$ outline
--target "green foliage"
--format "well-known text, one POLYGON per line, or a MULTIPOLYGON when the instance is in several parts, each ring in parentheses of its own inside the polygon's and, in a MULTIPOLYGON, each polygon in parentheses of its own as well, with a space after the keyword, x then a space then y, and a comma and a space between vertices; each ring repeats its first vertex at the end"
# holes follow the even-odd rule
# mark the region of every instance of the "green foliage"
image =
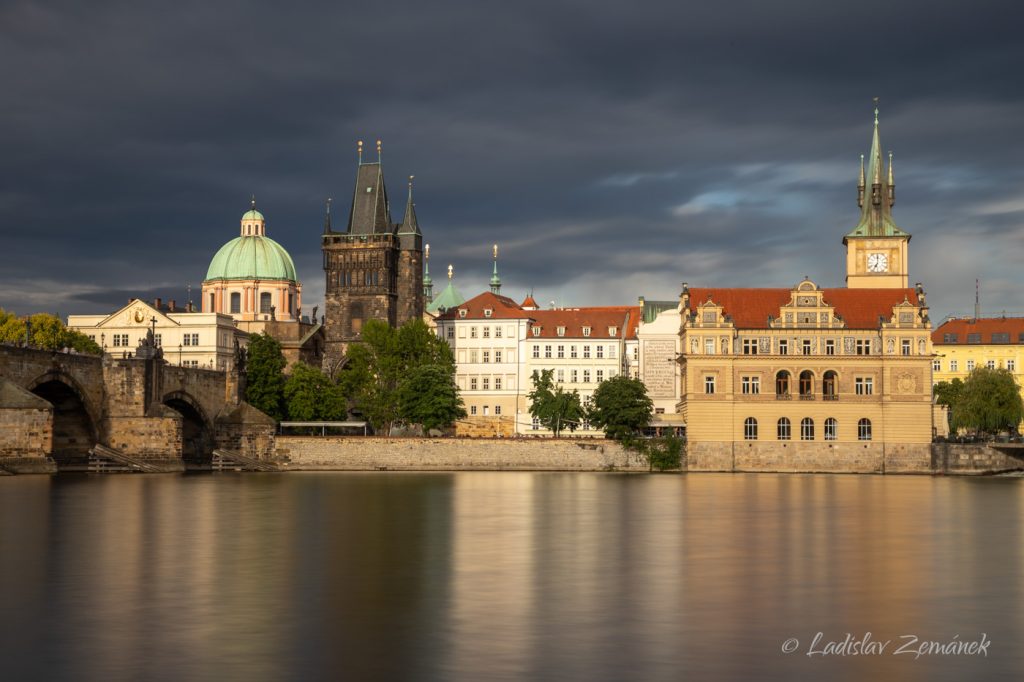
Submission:
POLYGON ((609 438, 622 439, 636 433, 651 422, 653 411, 653 404, 646 391, 646 387, 641 381, 620 375, 606 380, 600 383, 592 396, 589 408, 589 417, 592 424, 604 429, 609 438))
POLYGON ((41 313, 30 316, 27 326, 25 320, 0 309, 0 343, 20 343, 25 341, 26 331, 30 329, 29 345, 48 350, 58 351, 67 348, 83 353, 99 355, 102 351, 98 344, 90 339, 85 334, 67 328, 59 318, 51 314, 41 313))
MULTIPOLYGON (((453 381, 455 365, 451 350, 447 342, 437 337, 422 320, 415 318, 396 330, 380 320, 368 320, 361 330, 362 342, 350 345, 347 364, 341 374, 341 382, 346 394, 352 396, 358 409, 377 431, 389 429, 393 422, 400 419, 415 422, 413 417, 403 412, 398 394, 404 382, 411 380, 416 370, 424 366, 437 367, 453 381)), ((411 408, 412 402, 405 405, 411 408)))
POLYGON ((441 364, 425 364, 415 368, 399 386, 397 393, 400 415, 409 422, 421 424, 425 430, 440 429, 451 425, 458 419, 466 417, 466 411, 451 372, 441 364))
POLYGON ((347 399, 341 387, 326 376, 320 369, 300 361, 292 365, 290 374, 284 384, 284 402, 289 419, 296 421, 343 421, 347 416, 347 399))
POLYGON ((971 372, 952 406, 951 415, 951 425, 954 430, 964 429, 993 434, 1003 431, 1016 428, 1024 417, 1024 409, 1019 388, 1012 373, 1005 369, 990 369, 980 366, 971 372))
POLYGON ((650 470, 663 471, 682 468, 682 458, 685 448, 685 439, 670 435, 652 439, 638 438, 631 436, 626 436, 622 441, 623 446, 642 455, 649 465, 650 470))
POLYGON ((285 380, 283 372, 287 364, 279 342, 267 334, 252 335, 248 346, 246 368, 247 374, 246 401, 268 415, 279 421, 284 418, 284 392, 285 380))
POLYGON ((540 372, 534 371, 532 377, 533 389, 527 396, 531 401, 530 412, 545 428, 550 429, 557 438, 565 427, 573 431, 585 419, 586 413, 577 390, 566 391, 560 386, 555 386, 552 369, 545 369, 540 372))
POLYGON ((960 378, 955 378, 950 382, 942 381, 934 386, 933 392, 936 397, 936 404, 948 407, 946 414, 949 428, 951 432, 955 432, 952 422, 952 418, 953 406, 958 403, 962 395, 964 383, 960 378))

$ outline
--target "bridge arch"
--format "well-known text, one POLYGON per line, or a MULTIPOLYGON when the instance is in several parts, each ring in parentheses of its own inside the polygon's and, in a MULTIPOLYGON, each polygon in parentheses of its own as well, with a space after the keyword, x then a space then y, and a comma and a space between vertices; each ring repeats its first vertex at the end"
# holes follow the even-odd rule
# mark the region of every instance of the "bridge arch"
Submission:
POLYGON ((58 369, 48 371, 30 382, 26 389, 53 405, 53 442, 51 454, 59 467, 80 466, 87 462, 89 450, 99 442, 98 420, 98 411, 92 406, 78 382, 70 375, 58 369))
POLYGON ((207 415, 200 402, 188 393, 180 390, 170 392, 163 397, 162 403, 182 416, 182 458, 186 465, 202 467, 209 465, 212 460, 213 450, 215 446, 213 423, 207 415))

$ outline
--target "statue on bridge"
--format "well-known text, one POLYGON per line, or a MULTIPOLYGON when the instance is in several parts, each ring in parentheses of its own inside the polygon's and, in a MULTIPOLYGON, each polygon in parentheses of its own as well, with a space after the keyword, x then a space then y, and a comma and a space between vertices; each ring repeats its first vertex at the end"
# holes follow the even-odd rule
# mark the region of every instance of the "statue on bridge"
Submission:
POLYGON ((234 339, 234 368, 240 373, 244 374, 246 371, 247 349, 241 347, 237 338, 234 339))

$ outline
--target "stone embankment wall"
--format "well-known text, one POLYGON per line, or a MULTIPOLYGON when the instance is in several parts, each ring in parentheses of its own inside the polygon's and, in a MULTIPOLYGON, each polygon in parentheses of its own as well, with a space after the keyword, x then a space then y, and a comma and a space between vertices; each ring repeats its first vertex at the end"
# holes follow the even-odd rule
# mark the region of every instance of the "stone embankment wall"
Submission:
POLYGON ((936 473, 960 474, 1001 472, 1024 469, 1024 448, 1016 449, 1008 448, 1004 451, 997 449, 986 444, 970 444, 936 443, 932 445, 932 470, 936 473))
POLYGON ((846 443, 842 442, 829 443, 792 441, 785 443, 752 441, 744 442, 689 444, 688 471, 784 472, 877 473, 930 473, 932 459, 929 444, 846 443))
POLYGON ((287 458, 287 470, 469 470, 648 471, 648 466, 642 458, 612 441, 595 439, 503 439, 338 437, 278 436, 275 447, 278 457, 287 458))

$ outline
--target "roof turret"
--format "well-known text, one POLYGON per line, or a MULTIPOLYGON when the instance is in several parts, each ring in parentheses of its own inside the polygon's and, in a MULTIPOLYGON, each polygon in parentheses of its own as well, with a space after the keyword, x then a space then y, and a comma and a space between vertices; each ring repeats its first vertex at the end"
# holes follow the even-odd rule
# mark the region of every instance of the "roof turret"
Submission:
POLYGON ((893 220, 891 209, 894 204, 894 185, 891 155, 888 176, 883 175, 883 163, 879 132, 877 97, 874 114, 875 114, 871 148, 868 157, 868 165, 866 175, 862 161, 858 189, 858 204, 862 209, 861 218, 857 226, 844 237, 844 244, 849 237, 909 237, 910 235, 899 228, 893 220), (865 185, 866 178, 871 178, 870 192, 865 185))

